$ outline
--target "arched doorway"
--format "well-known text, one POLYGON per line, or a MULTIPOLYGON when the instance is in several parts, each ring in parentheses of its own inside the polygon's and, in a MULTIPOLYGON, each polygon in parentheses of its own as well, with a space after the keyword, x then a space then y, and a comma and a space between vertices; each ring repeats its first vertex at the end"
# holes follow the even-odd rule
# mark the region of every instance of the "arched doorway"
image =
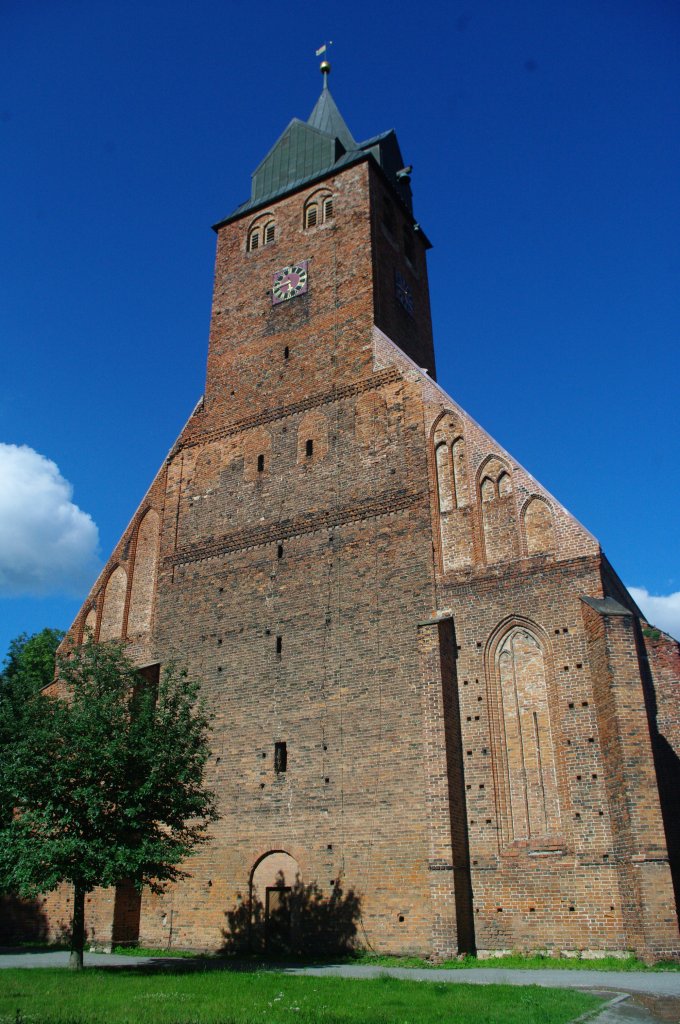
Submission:
POLYGON ((271 952, 286 952, 292 948, 296 925, 292 908, 291 894, 295 885, 301 882, 298 862, 293 857, 284 851, 270 851, 257 861, 251 873, 250 895, 253 917, 263 922, 265 948, 271 952))

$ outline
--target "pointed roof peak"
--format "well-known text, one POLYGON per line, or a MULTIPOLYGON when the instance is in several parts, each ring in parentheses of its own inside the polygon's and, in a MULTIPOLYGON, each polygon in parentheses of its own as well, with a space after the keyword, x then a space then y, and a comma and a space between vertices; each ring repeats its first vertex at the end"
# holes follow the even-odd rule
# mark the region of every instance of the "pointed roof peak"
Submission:
POLYGON ((358 149, 357 145, 333 98, 328 85, 328 79, 331 69, 330 62, 323 60, 320 67, 323 77, 323 86, 321 94, 308 119, 307 124, 339 140, 346 151, 358 149))
MULTIPOLYGON (((411 189, 395 132, 391 129, 360 143, 355 140, 337 106, 328 86, 331 65, 325 58, 319 67, 323 77, 322 91, 307 121, 294 118, 252 174, 250 199, 240 205, 231 216, 219 222, 217 228, 228 222, 306 185, 363 160, 371 159, 381 168, 387 179, 409 212, 412 208, 411 189)), ((317 54, 325 53, 325 45, 317 54)))

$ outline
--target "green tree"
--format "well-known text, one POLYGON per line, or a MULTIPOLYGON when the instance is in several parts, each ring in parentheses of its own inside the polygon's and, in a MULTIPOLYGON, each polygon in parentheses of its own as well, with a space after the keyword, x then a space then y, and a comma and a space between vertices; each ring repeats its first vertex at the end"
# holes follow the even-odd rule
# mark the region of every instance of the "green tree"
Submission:
POLYGON ((38 633, 31 635, 24 633, 11 641, 0 676, 0 695, 4 695, 18 688, 26 687, 31 690, 39 689, 52 681, 54 675, 56 651, 64 636, 63 631, 46 627, 38 633))
MULTIPOLYGON (((64 635, 62 631, 46 628, 40 632, 29 636, 25 633, 12 640, 0 676, 0 760, 5 747, 9 744, 16 744, 19 738, 30 733, 32 728, 31 717, 34 706, 31 698, 54 679, 56 651, 64 635)), ((2 778, 0 775, 0 828, 12 818, 12 806, 9 795, 2 786, 2 778)))
POLYGON ((128 880, 160 893, 167 882, 187 876, 178 866, 207 837, 208 823, 216 818, 213 794, 203 787, 203 773, 209 754, 209 720, 195 684, 173 665, 169 665, 156 685, 139 674, 119 644, 96 644, 90 639, 59 660, 60 698, 38 693, 30 701, 31 732, 0 751, 0 783, 9 795, 14 811, 10 822, 0 829, 0 885, 28 899, 68 882, 74 890, 70 967, 83 967, 85 896, 96 886, 114 886, 128 880))

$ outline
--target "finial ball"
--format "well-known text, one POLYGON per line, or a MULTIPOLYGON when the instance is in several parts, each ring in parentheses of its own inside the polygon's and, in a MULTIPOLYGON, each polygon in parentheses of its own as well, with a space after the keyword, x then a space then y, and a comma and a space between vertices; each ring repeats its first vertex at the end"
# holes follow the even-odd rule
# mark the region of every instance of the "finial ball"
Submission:
POLYGON ((329 61, 323 60, 320 65, 320 69, 323 75, 327 75, 331 72, 331 65, 329 61))

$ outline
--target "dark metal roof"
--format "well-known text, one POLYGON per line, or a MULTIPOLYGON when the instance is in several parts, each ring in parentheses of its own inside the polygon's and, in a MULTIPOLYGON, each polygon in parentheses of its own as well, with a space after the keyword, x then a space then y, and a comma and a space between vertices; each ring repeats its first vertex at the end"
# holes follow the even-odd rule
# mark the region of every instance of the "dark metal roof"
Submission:
POLYGON ((258 210, 284 195, 359 161, 372 157, 384 172, 395 191, 410 213, 412 209, 410 184, 407 177, 398 177, 397 172, 403 169, 403 161, 395 132, 391 129, 361 143, 356 142, 340 113, 328 87, 325 73, 323 90, 306 123, 295 117, 253 173, 250 199, 239 206, 233 213, 216 224, 215 229, 247 212, 258 210))
POLYGON ((338 139, 345 150, 357 149, 357 144, 343 119, 327 85, 328 76, 324 74, 324 86, 321 94, 307 122, 311 126, 338 139))
POLYGON ((300 177, 296 180, 284 182, 276 191, 266 194, 260 199, 249 199, 236 208, 230 215, 213 226, 216 229, 248 212, 255 212, 288 194, 296 191, 328 176, 330 172, 335 172, 370 158, 370 154, 361 150, 357 150, 351 153, 345 154, 332 164, 331 168, 327 167, 315 174, 300 177))
POLYGON ((634 614, 630 609, 626 608, 610 596, 600 599, 582 595, 580 599, 602 615, 613 615, 630 616, 634 614))
POLYGON ((251 200, 257 201, 278 191, 288 183, 294 181, 312 176, 321 169, 331 167, 340 155, 336 138, 294 118, 252 176, 251 200))

